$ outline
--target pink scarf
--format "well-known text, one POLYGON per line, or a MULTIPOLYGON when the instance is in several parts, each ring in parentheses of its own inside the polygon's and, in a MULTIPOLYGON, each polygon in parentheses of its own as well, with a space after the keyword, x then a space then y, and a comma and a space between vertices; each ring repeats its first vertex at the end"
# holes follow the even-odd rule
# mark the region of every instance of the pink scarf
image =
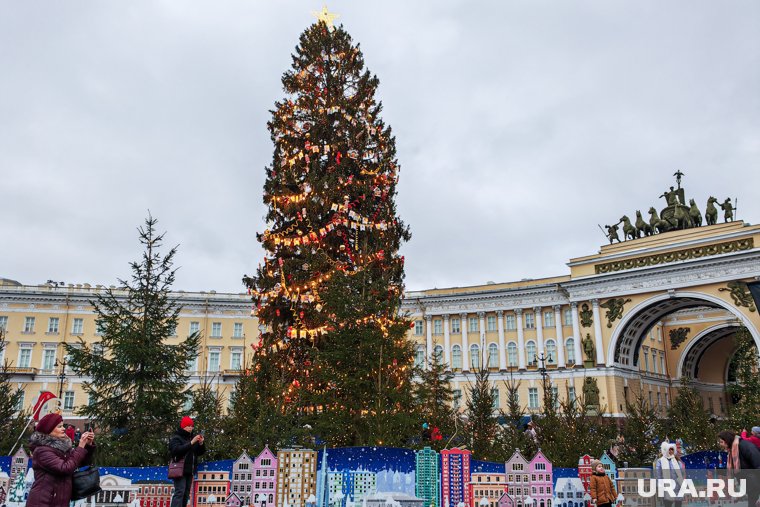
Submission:
POLYGON ((730 449, 727 454, 727 467, 729 471, 733 471, 740 470, 739 447, 740 437, 736 436, 732 444, 730 449))

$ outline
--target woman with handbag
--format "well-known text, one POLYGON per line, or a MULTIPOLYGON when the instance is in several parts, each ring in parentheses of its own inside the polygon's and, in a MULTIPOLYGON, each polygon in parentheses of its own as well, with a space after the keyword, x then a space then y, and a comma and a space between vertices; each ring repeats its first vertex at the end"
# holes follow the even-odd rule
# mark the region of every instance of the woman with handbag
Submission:
POLYGON ((79 467, 89 464, 92 460, 95 449, 93 432, 82 433, 78 446, 73 449, 71 440, 66 434, 61 415, 52 412, 43 417, 37 424, 34 432, 30 438, 29 445, 32 452, 32 460, 35 480, 30 490, 26 503, 27 507, 68 507, 72 496, 72 479, 75 472, 79 467))
POLYGON ((204 436, 193 434, 194 420, 186 415, 180 422, 180 426, 169 441, 169 450, 171 457, 171 462, 169 466, 169 478, 174 480, 174 491, 171 501, 170 507, 186 507, 192 487, 193 475, 197 466, 197 457, 205 453, 204 436))

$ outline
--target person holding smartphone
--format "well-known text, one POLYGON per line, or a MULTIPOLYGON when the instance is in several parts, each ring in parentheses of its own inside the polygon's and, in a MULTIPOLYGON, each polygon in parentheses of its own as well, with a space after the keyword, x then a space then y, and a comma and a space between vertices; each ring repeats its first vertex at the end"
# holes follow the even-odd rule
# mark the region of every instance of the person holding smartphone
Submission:
POLYGON ((72 478, 76 470, 80 467, 91 463, 95 451, 94 436, 93 432, 86 432, 82 434, 76 447, 72 447, 72 441, 66 433, 61 415, 56 413, 50 413, 39 420, 30 439, 29 446, 32 451, 32 460, 35 480, 30 490, 26 503, 27 507, 69 507, 72 494, 72 478))
POLYGON ((194 420, 186 415, 181 421, 179 427, 169 440, 169 450, 172 460, 177 461, 184 460, 183 476, 174 480, 174 492, 171 501, 170 507, 184 507, 187 505, 190 493, 192 489, 193 474, 197 468, 197 457, 201 455, 205 452, 204 440, 203 434, 194 434, 194 420))

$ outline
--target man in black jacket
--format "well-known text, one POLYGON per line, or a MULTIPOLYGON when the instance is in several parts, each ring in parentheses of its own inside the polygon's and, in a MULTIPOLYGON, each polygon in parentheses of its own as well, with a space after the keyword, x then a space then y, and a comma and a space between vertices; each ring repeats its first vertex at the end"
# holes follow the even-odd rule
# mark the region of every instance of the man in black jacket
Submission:
POLYGON ((184 459, 183 476, 174 480, 174 491, 171 502, 170 507, 186 507, 192 487, 193 475, 197 467, 197 456, 202 455, 205 451, 203 435, 193 435, 194 426, 194 422, 192 418, 185 416, 181 421, 178 429, 169 441, 169 452, 173 461, 178 461, 184 459))

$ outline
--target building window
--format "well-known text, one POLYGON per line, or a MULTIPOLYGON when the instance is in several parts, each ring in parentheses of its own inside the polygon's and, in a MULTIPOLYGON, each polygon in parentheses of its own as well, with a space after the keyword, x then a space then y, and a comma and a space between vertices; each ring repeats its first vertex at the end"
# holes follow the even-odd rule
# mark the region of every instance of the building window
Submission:
POLYGON ((525 329, 534 329, 535 327, 535 317, 533 313, 525 313, 524 318, 525 316, 525 329))
POLYGON ((461 389, 454 389, 453 392, 453 407, 458 409, 461 405, 462 391, 461 389))
POLYGON ((192 335, 199 332, 200 330, 200 323, 196 321, 194 321, 189 323, 189 335, 192 335))
POLYGON ((547 364, 552 365, 557 365, 557 348, 555 342, 552 340, 547 340, 545 345, 546 349, 546 360, 547 364))
POLYGON ((474 333, 478 332, 478 318, 476 317, 468 317, 468 332, 470 332, 474 333))
POLYGON ((492 388, 491 392, 493 397, 493 408, 494 410, 498 410, 500 406, 499 392, 499 388, 492 388))
POLYGON ((509 314, 505 316, 505 326, 506 330, 515 330, 516 328, 516 319, 514 314, 509 314))
POLYGON ((30 367, 31 363, 32 349, 29 347, 22 347, 19 351, 19 356, 18 365, 22 368, 26 368, 30 367))
POLYGON ((655 350, 652 350, 652 363, 653 371, 656 375, 658 372, 658 366, 657 359, 657 355, 655 350))
POLYGON ((25 402, 25 393, 24 391, 20 391, 20 395, 15 408, 17 412, 18 411, 23 411, 25 402))
POLYGON ((434 348, 433 354, 439 363, 443 361, 443 355, 444 349, 443 351, 443 346, 437 344, 434 348))
POLYGON ((452 348, 452 369, 462 369, 462 351, 460 345, 454 345, 452 348))
POLYGON ((72 334, 75 335, 79 335, 83 334, 83 319, 81 318, 75 318, 73 319, 72 330, 72 334))
POLYGON ((658 409, 662 410, 662 396, 660 392, 658 392, 657 395, 657 403, 658 409))
POLYGON ((554 409, 557 410, 559 409, 560 405, 558 389, 558 387, 551 387, 552 397, 554 401, 554 409))
POLYGON ((241 370, 242 364, 242 351, 236 350, 231 351, 231 370, 241 370))
POLYGON ((198 369, 198 359, 197 355, 192 357, 188 360, 187 369, 188 371, 193 372, 197 371, 198 369))
POLYGON ((487 331, 492 332, 490 331, 495 331, 497 330, 496 317, 497 316, 489 315, 487 318, 487 331))
POLYGON ((220 351, 213 350, 209 352, 209 356, 208 371, 211 372, 218 372, 220 363, 220 351))
POLYGON ((644 371, 647 372, 649 371, 649 360, 648 352, 646 351, 644 351, 644 371))
POLYGON ((569 387, 568 390, 568 400, 571 406, 574 406, 576 401, 576 396, 575 387, 569 387))
POLYGON ((417 336, 422 336, 424 331, 423 322, 422 320, 416 320, 414 323, 414 334, 417 336))
POLYGON ((50 319, 49 317, 48 329, 47 333, 52 334, 58 334, 59 332, 59 318, 57 317, 51 317, 50 319))
POLYGON ((417 345, 415 352, 415 361, 414 363, 415 367, 423 367, 425 363, 425 347, 422 345, 417 345))
POLYGON ((480 369, 480 350, 478 344, 472 344, 470 347, 470 365, 472 369, 480 369))
POLYGON ((498 355, 498 347, 496 343, 491 343, 488 347, 488 368, 498 368, 499 364, 498 355))
POLYGON ((513 342, 509 342, 507 346, 508 365, 512 367, 517 366, 517 345, 513 342))
POLYGON ((63 405, 64 410, 72 410, 74 407, 74 391, 66 391, 64 394, 64 401, 63 399, 64 407, 63 405))
POLYGON ((222 336, 222 323, 220 322, 213 322, 212 324, 211 337, 216 338, 221 338, 222 336))
POLYGON ((35 321, 35 317, 26 317, 25 320, 24 331, 22 332, 27 333, 33 333, 34 331, 35 321))
POLYGON ((5 331, 7 330, 7 326, 8 318, 7 316, 0 316, 0 331, 5 331))
POLYGON ((537 409, 539 408, 538 399, 538 388, 529 388, 529 408, 532 409, 537 409))
POLYGON ((96 330, 95 331, 95 335, 99 336, 103 335, 106 329, 106 326, 104 322, 100 320, 96 320, 95 325, 96 330))
POLYGON ((547 327, 553 327, 554 325, 554 312, 552 311, 546 311, 548 312, 544 312, 544 326, 547 327))
POLYGON ((665 375, 666 373, 665 363, 664 352, 660 357, 661 374, 665 375))
POLYGON ((574 342, 573 338, 568 338, 565 344, 566 352, 567 364, 575 364, 574 349, 574 342))
POLYGON ((571 326, 572 324, 572 311, 570 308, 566 308, 563 313, 563 324, 566 326, 571 326))
POLYGON ((526 343, 526 349, 527 359, 528 365, 532 366, 536 364, 536 343, 531 340, 526 343))
POLYGON ((239 322, 235 322, 233 325, 233 338, 242 338, 243 336, 243 323, 239 322))
POLYGON ((460 333, 460 319, 458 318, 452 318, 451 321, 451 332, 454 333, 460 333))
POLYGON ((653 397, 653 392, 649 390, 648 395, 649 407, 652 408, 654 408, 653 397))
POLYGON ((56 349, 52 348, 45 348, 43 352, 43 364, 42 366, 43 370, 53 370, 55 367, 56 349))
POLYGON ((442 327, 442 320, 440 319, 435 319, 433 322, 433 334, 434 334, 438 335, 443 334, 442 327))

